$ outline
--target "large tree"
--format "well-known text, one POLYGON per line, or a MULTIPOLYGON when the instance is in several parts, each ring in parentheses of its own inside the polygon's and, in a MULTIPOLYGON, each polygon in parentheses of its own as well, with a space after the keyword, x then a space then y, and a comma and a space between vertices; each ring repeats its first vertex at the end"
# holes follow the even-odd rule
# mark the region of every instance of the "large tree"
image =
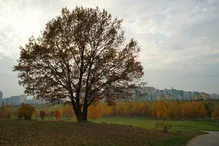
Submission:
POLYGON ((143 68, 138 58, 138 56, 140 49, 136 41, 132 39, 128 42, 125 41, 124 32, 121 27, 122 20, 117 18, 113 19, 111 15, 105 10, 100 10, 97 8, 89 8, 77 7, 70 12, 67 8, 63 8, 60 15, 48 22, 44 30, 38 38, 31 37, 25 47, 21 47, 20 57, 17 65, 14 66, 14 71, 18 71, 19 84, 25 86, 25 93, 33 96, 38 99, 46 99, 51 101, 68 96, 70 97, 72 106, 77 117, 78 121, 87 121, 87 117, 88 107, 98 99, 105 98, 108 102, 112 99, 118 98, 123 96, 127 88, 143 76, 143 68))

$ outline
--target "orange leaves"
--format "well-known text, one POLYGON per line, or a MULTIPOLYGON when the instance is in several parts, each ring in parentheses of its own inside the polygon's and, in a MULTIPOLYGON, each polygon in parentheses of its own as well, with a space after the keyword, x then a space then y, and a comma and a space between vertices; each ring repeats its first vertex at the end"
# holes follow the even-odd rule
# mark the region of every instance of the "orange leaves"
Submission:
POLYGON ((60 109, 58 108, 54 110, 54 116, 57 118, 55 119, 60 119, 62 115, 60 109))
POLYGON ((116 103, 115 109, 117 109, 115 111, 117 115, 126 116, 130 116, 131 114, 131 104, 128 102, 122 102, 120 103, 116 103))
POLYGON ((207 117, 207 111, 204 104, 201 104, 199 108, 200 108, 199 115, 201 118, 207 117))
POLYGON ((212 119, 216 120, 219 119, 219 105, 216 105, 215 104, 214 109, 212 113, 212 119))
MULTIPOLYGON (((45 98, 50 101, 57 100, 57 98, 65 97, 69 95, 71 99, 77 99, 75 100, 71 100, 75 111, 80 111, 81 107, 78 103, 83 100, 85 101, 84 106, 92 104, 85 102, 89 101, 82 98, 90 98, 100 96, 104 93, 113 96, 123 95, 123 90, 115 90, 111 93, 107 93, 108 87, 113 88, 117 88, 124 84, 134 83, 135 79, 138 79, 143 76, 143 67, 138 58, 140 49, 137 42, 133 38, 126 45, 124 32, 121 26, 122 20, 116 18, 112 19, 111 14, 105 11, 101 11, 97 8, 89 8, 77 7, 70 12, 66 7, 62 12, 62 15, 55 18, 48 22, 40 37, 37 38, 31 37, 25 46, 21 48, 21 53, 17 65, 14 66, 14 71, 18 71, 19 83, 25 87, 25 93, 40 99, 45 98), (81 95, 85 93, 82 97, 81 95)), ((115 100, 110 100, 108 104, 113 104, 115 100)), ((82 112, 77 112, 77 118, 82 117, 78 114, 82 112)), ((129 109, 122 108, 122 110, 128 111, 129 109)), ((133 110, 139 112, 137 107, 133 110)), ((91 100, 91 102, 97 102, 92 100, 91 100)))
POLYGON ((179 118, 181 115, 181 104, 178 102, 172 101, 174 102, 169 102, 168 105, 167 117, 170 119, 179 119, 179 118))
POLYGON ((131 109, 132 115, 137 116, 143 116, 144 114, 144 108, 145 104, 141 102, 137 102, 133 104, 131 109))
MULTIPOLYGON (((190 102, 176 101, 157 101, 155 102, 117 102, 116 105, 112 106, 108 106, 107 103, 99 103, 91 104, 88 109, 88 119, 93 120, 103 117, 116 116, 128 117, 133 116, 133 117, 138 116, 166 119, 173 119, 177 120, 182 119, 196 119, 208 117, 207 111, 208 113, 208 111, 206 107, 210 104, 206 102, 198 102, 194 101, 190 102)), ((51 111, 53 111, 51 116, 57 117, 56 118, 56 119, 60 119, 63 113, 63 115, 64 119, 69 120, 73 118, 73 117, 76 118, 74 111, 71 105, 68 105, 61 107, 56 107, 56 109, 51 111)), ((219 107, 215 106, 215 110, 212 114, 212 118, 218 117, 219 119, 219 107)))
POLYGON ((165 102, 161 101, 157 102, 156 103, 156 112, 157 110, 156 115, 159 119, 160 118, 166 119, 167 117, 167 104, 166 106, 165 102))
POLYGON ((88 109, 88 118, 94 120, 94 119, 98 119, 98 118, 102 117, 102 105, 101 104, 97 104, 95 105, 91 105, 88 109))
POLYGON ((102 111, 104 116, 111 116, 113 113, 113 106, 110 106, 105 103, 103 104, 102 105, 102 111))
POLYGON ((10 105, 4 106, 4 104, 1 108, 0 106, 0 118, 11 118, 12 116, 12 106, 10 105))
POLYGON ((201 117, 200 114, 200 104, 202 103, 196 102, 185 102, 184 104, 183 102, 182 113, 182 117, 185 119, 199 118, 201 117))
POLYGON ((34 114, 35 110, 35 108, 30 104, 21 104, 21 105, 16 111, 17 115, 19 119, 23 119, 30 120, 31 119, 33 114, 34 114))
POLYGON ((156 102, 118 102, 117 101, 116 106, 109 107, 105 104, 103 104, 103 116, 143 116, 156 118, 169 119, 188 119, 203 118, 208 116, 207 113, 206 104, 208 103, 196 102, 186 102, 180 101, 182 102, 172 101, 158 101, 156 102))

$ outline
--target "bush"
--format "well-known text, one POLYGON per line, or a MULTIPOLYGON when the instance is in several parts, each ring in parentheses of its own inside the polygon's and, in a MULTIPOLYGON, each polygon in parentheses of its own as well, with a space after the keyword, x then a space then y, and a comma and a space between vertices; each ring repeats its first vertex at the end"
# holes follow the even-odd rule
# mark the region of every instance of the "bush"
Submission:
POLYGON ((155 125, 156 129, 157 129, 163 132, 168 132, 169 130, 172 126, 171 124, 166 123, 162 121, 161 123, 156 122, 156 127, 155 125))
POLYGON ((39 115, 42 121, 43 119, 44 121, 44 119, 46 116, 46 112, 42 110, 41 110, 39 115))
POLYGON ((4 104, 1 108, 0 106, 0 118, 11 118, 12 116, 12 106, 10 105, 4 106, 4 104))
POLYGON ((34 115, 35 109, 31 104, 21 104, 20 108, 19 106, 18 109, 16 111, 17 117, 20 119, 31 120, 33 113, 34 115))
POLYGON ((55 109, 54 114, 54 116, 57 118, 55 119, 60 119, 62 115, 60 109, 59 108, 55 109))

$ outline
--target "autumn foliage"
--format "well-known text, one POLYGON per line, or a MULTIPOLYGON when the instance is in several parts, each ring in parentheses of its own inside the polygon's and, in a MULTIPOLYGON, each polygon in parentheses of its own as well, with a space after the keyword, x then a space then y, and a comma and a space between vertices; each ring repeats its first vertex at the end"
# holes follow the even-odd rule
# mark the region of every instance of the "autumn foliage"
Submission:
POLYGON ((41 110, 39 114, 39 115, 42 121, 46 116, 46 112, 42 110, 41 110))
POLYGON ((74 113, 74 111, 71 105, 65 105, 63 108, 63 117, 67 118, 68 119, 75 117, 74 118, 76 117, 74 113))
POLYGON ((208 113, 209 111, 208 103, 206 102, 193 102, 164 101, 158 101, 156 102, 119 102, 114 106, 107 106, 106 104, 102 104, 103 114, 104 117, 113 116, 140 116, 156 118, 165 119, 198 119, 202 118, 209 117, 208 113))
POLYGON ((125 33, 121 26, 122 22, 122 19, 112 17, 112 15, 105 10, 101 10, 98 8, 92 8, 76 7, 72 10, 68 10, 67 8, 63 8, 60 15, 49 21, 39 37, 31 37, 25 45, 26 46, 21 47, 20 57, 17 64, 14 67, 14 71, 18 71, 19 84, 23 86, 26 94, 32 95, 38 99, 45 99, 52 102, 59 98, 69 96, 73 108, 78 121, 82 122, 87 120, 89 106, 96 102, 97 98, 108 98, 109 104, 113 104, 114 98, 128 98, 123 89, 127 89, 143 76, 143 67, 139 59, 140 47, 135 39, 126 40, 125 33))
POLYGON ((219 105, 215 105, 214 110, 212 113, 212 119, 216 120, 219 119, 219 105))
MULTIPOLYGON (((214 105, 208 102, 189 101, 167 101, 145 102, 137 102, 133 101, 131 102, 118 102, 114 105, 109 106, 108 103, 98 103, 93 104, 89 107, 88 114, 88 119, 93 120, 103 117, 145 117, 161 119, 166 119, 181 120, 185 119, 190 120, 196 119, 211 118, 214 120, 219 120, 219 105, 214 105)), ((39 115, 43 120, 47 115, 47 118, 55 117, 58 121, 62 118, 69 120, 76 117, 73 109, 71 105, 65 104, 67 105, 60 106, 60 105, 51 110, 41 109, 39 115)), ((10 117, 11 110, 5 106, 3 110, 8 111, 10 117)))
POLYGON ((62 114, 59 108, 58 108, 54 110, 54 115, 56 119, 60 119, 62 116, 62 114))
POLYGON ((11 118, 12 116, 12 106, 10 105, 5 105, 7 106, 2 105, 0 108, 0 118, 11 118))
POLYGON ((21 119, 29 120, 33 117, 32 116, 35 112, 35 108, 30 104, 21 104, 20 107, 17 108, 16 113, 18 118, 21 119))
POLYGON ((97 105, 92 105, 89 107, 88 118, 94 120, 94 119, 98 119, 98 118, 102 117, 102 106, 99 104, 95 104, 97 105))

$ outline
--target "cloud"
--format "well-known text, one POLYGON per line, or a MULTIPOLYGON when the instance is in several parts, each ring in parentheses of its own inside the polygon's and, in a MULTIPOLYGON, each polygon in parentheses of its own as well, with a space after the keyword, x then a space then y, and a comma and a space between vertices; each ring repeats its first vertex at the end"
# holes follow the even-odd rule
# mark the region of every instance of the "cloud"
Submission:
MULTIPOLYGON (((197 79, 194 80, 190 77, 201 74, 200 71, 204 72, 203 74, 219 73, 219 69, 215 66, 218 64, 219 36, 219 14, 219 1, 215 0, 208 0, 204 1, 198 0, 189 0, 185 1, 173 0, 138 0, 134 1, 130 0, 82 0, 40 0, 36 1, 32 0, 27 1, 23 0, 16 1, 12 0, 8 0, 0 3, 0 53, 13 59, 9 61, 16 60, 19 56, 19 46, 25 44, 28 38, 32 35, 38 36, 43 29, 48 21, 60 14, 61 8, 67 6, 70 10, 76 6, 97 7, 104 8, 111 13, 113 17, 118 17, 124 19, 122 26, 126 32, 125 34, 127 39, 134 38, 137 40, 141 48, 140 59, 142 62, 145 69, 145 79, 159 87, 164 88, 169 85, 166 78, 170 78, 171 80, 184 83, 180 88, 187 88, 186 83, 188 83, 192 89, 192 82, 197 82, 197 79), (177 79, 185 76, 181 73, 186 73, 189 79, 177 79), (212 66, 211 70, 208 66, 212 66), (165 80, 162 82, 159 80, 165 80)), ((211 92, 218 92, 216 87, 205 89, 205 85, 200 85, 200 87, 193 86, 193 90, 198 89, 211 92)), ((210 84, 211 79, 207 80, 204 81, 210 84)), ((9 68, 4 68, 4 71, 9 70, 9 68)), ((213 80, 212 86, 216 84, 213 80)))
POLYGON ((6 97, 14 95, 19 95, 23 93, 24 89, 22 87, 18 85, 18 81, 17 74, 18 73, 12 72, 13 65, 16 63, 14 59, 0 54, 0 91, 3 91, 4 95, 4 97, 6 97))

